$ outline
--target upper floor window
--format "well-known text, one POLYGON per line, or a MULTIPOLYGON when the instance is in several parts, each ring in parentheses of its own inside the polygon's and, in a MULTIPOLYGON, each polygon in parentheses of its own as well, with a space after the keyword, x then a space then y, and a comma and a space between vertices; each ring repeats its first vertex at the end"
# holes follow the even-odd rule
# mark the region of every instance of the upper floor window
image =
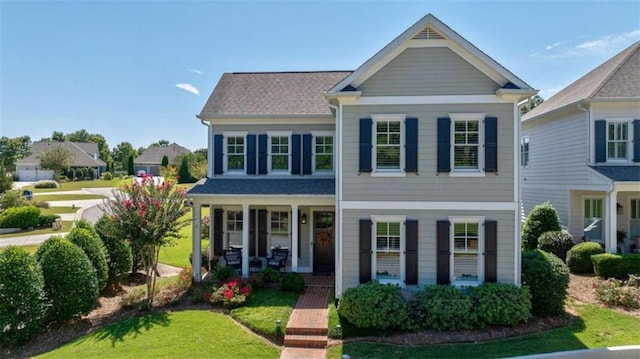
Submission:
POLYGON ((245 136, 225 136, 226 142, 226 165, 227 167, 226 172, 245 172, 245 136))
POLYGON ((277 173, 290 173, 290 139, 291 133, 274 133, 269 133, 270 143, 270 171, 277 173))
POLYGON ((385 173, 400 173, 404 171, 404 134, 403 125, 406 115, 371 115, 374 122, 373 133, 374 152, 373 159, 373 166, 374 172, 385 173))
POLYGON ((611 121, 607 123, 607 160, 628 160, 629 123, 625 122, 611 121))
POLYGON ((481 132, 480 119, 454 119, 452 116, 453 134, 453 170, 473 170, 477 171, 482 169, 480 162, 481 156, 481 149, 480 142, 481 132))
POLYGON ((525 136, 521 138, 520 145, 520 157, 521 155, 520 161, 521 167, 526 168, 530 167, 529 166, 529 136, 525 136))
POLYGON ((334 148, 334 140, 333 136, 327 135, 315 135, 314 138, 314 172, 333 172, 333 164, 334 156, 333 152, 334 148))

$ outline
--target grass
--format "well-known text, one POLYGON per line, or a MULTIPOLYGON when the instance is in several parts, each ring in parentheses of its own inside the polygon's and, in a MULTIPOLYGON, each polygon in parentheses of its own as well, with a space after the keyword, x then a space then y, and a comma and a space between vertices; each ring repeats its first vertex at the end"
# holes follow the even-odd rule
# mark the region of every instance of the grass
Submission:
POLYGON ((255 291, 248 301, 246 306, 231 310, 231 316, 243 324, 256 332, 269 337, 276 338, 283 338, 283 331, 278 332, 275 324, 277 319, 282 320, 282 331, 285 328, 299 295, 295 293, 285 292, 275 289, 260 289, 255 291))
POLYGON ((32 230, 23 230, 16 232, 4 234, 0 234, 0 239, 2 239, 23 236, 27 236, 45 234, 50 234, 54 235, 58 233, 64 232, 68 232, 72 229, 73 221, 62 221, 62 230, 54 230, 50 227, 44 228, 36 228, 32 230))
MULTIPOLYGON (((161 249, 158 262, 182 268, 190 266, 189 258, 192 248, 192 223, 190 220, 188 225, 182 228, 180 231, 181 238, 174 241, 174 245, 169 247, 165 247, 161 249)), ((192 212, 191 210, 180 219, 192 219, 192 212)), ((209 215, 209 208, 202 208, 202 216, 204 217, 209 215)), ((208 240, 202 240, 201 245, 203 250, 209 242, 208 240)))
POLYGON ((279 350, 254 334, 249 333, 231 319, 219 313, 204 311, 182 311, 149 315, 126 320, 110 325, 36 358, 196 358, 215 357, 220 358, 280 358, 279 350))
POLYGON ((120 179, 116 178, 111 180, 98 180, 76 181, 61 183, 61 187, 57 188, 34 188, 34 185, 25 186, 22 189, 30 190, 36 193, 56 192, 65 191, 79 190, 83 188, 93 188, 114 187, 118 187, 123 184, 132 181, 129 179, 120 179))
POLYGON ((604 347, 637 344, 637 334, 640 330, 640 319, 593 305, 572 301, 568 304, 579 313, 579 318, 571 325, 566 327, 508 339, 477 343, 430 345, 413 347, 374 343, 351 343, 330 348, 328 352, 328 358, 340 358, 344 354, 348 354, 353 358, 387 358, 391 357, 414 358, 425 358, 429 357, 442 358, 492 358, 518 356, 561 351, 598 348, 604 347))
POLYGON ((67 207, 52 207, 48 208, 41 208, 41 214, 43 215, 60 214, 69 213, 73 213, 77 212, 79 208, 67 207))
POLYGON ((34 196, 34 199, 40 201, 44 201, 48 202, 53 201, 68 201, 79 200, 96 199, 100 199, 105 198, 104 196, 95 194, 51 194, 47 195, 47 194, 40 195, 34 196))

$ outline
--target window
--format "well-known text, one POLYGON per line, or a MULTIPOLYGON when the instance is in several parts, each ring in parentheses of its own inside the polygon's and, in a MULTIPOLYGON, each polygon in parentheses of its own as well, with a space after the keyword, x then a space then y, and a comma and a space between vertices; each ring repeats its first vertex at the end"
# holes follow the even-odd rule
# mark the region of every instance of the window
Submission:
POLYGON ((227 211, 227 231, 230 232, 242 232, 243 228, 243 212, 241 211, 227 211))
POLYGON ((375 138, 376 143, 375 148, 375 164, 376 170, 389 170, 400 171, 401 167, 401 150, 402 146, 401 139, 401 125, 400 121, 376 121, 375 126, 376 133, 375 138))
POLYGON ((529 136, 525 136, 521 138, 520 147, 520 151, 521 159, 520 163, 522 168, 528 168, 529 166, 529 136))
POLYGON ((270 146, 271 172, 289 172, 290 154, 290 134, 285 135, 281 134, 269 134, 270 138, 270 146))
POLYGON ((629 126, 629 122, 617 122, 611 121, 607 123, 607 161, 623 160, 627 160, 628 156, 629 126))
POLYGON ((377 280, 381 283, 388 283, 404 285, 405 273, 405 257, 404 252, 405 248, 405 216, 371 216, 373 224, 372 239, 372 278, 377 280))
POLYGON ((598 241, 604 239, 603 235, 604 219, 602 215, 603 211, 603 198, 586 198, 584 201, 584 234, 585 240, 594 240, 598 241))
POLYGON ((466 170, 470 169, 477 170, 479 169, 479 160, 480 144, 479 140, 480 134, 479 120, 459 120, 457 121, 453 121, 454 131, 453 129, 454 143, 454 169, 461 169, 466 170))
POLYGON ((376 252, 400 252, 400 230, 401 222, 376 222, 376 252))
POLYGON ((457 284, 473 284, 481 282, 482 265, 481 246, 483 238, 482 235, 482 228, 483 218, 462 217, 460 218, 451 218, 452 226, 451 238, 453 251, 451 258, 451 269, 452 283, 457 284))
POLYGON ((245 136, 227 136, 226 139, 226 150, 227 172, 245 172, 245 136))
POLYGON ((315 143, 314 172, 333 172, 333 136, 315 136, 314 139, 315 143))
POLYGON ((289 212, 285 211, 271 211, 271 234, 280 234, 289 235, 289 212))

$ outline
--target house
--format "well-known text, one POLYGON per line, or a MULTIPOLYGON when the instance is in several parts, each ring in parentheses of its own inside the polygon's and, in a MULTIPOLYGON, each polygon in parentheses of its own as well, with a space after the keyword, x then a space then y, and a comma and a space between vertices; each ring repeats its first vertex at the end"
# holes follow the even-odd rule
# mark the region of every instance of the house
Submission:
POLYGON ((145 173, 154 175, 155 176, 159 176, 163 157, 166 156, 170 164, 175 164, 176 157, 190 153, 190 150, 175 143, 173 143, 166 146, 161 146, 153 145, 149 147, 140 155, 134 159, 134 173, 138 173, 140 171, 145 171, 145 173))
POLYGON ((640 235, 640 41, 632 45, 568 86, 522 117, 521 158, 522 194, 524 211, 528 212, 535 204, 549 200, 558 212, 562 223, 577 240, 597 241, 604 245, 608 252, 628 252, 632 241, 640 235), (626 242, 617 242, 618 231, 626 232, 626 242))
MULTIPOLYGON (((336 298, 346 289, 371 280, 411 287, 440 283, 472 285, 488 281, 520 284, 520 239, 518 142, 520 121, 518 103, 538 92, 432 15, 426 15, 354 71, 246 73, 224 73, 198 117, 208 129, 209 174, 188 191, 195 219, 199 217, 203 206, 210 207, 212 255, 232 246, 242 247, 242 273, 247 276, 250 258, 269 256, 272 248, 283 247, 290 249, 287 271, 335 274, 336 298)), ((200 252, 200 224, 193 222, 193 252, 200 252)), ((194 279, 201 277, 198 255, 194 255, 194 279)))
POLYGON ((38 141, 33 143, 30 150, 31 155, 16 162, 16 173, 20 181, 33 181, 53 179, 53 171, 40 168, 40 161, 38 157, 41 153, 51 149, 56 146, 60 146, 68 149, 75 155, 70 169, 81 168, 92 168, 95 172, 96 178, 99 178, 100 174, 106 170, 106 163, 99 158, 99 151, 97 143, 79 142, 72 142, 68 141, 60 142, 38 141))

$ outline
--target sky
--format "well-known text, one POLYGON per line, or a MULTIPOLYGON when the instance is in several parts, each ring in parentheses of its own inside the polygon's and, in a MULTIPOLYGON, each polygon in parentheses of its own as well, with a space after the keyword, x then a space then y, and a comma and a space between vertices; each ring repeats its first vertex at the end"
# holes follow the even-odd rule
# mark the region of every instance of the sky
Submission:
POLYGON ((640 1, 390 1, 382 2, 360 1, 258 1, 14 1, 0 0, 0 136, 14 137, 28 135, 34 140, 50 136, 54 130, 67 133, 82 129, 103 135, 111 148, 126 140, 138 148, 165 139, 194 150, 208 146, 206 128, 196 118, 223 72, 354 70, 426 14, 432 14, 530 85, 539 90, 542 97, 547 98, 630 45, 640 39, 640 1))

